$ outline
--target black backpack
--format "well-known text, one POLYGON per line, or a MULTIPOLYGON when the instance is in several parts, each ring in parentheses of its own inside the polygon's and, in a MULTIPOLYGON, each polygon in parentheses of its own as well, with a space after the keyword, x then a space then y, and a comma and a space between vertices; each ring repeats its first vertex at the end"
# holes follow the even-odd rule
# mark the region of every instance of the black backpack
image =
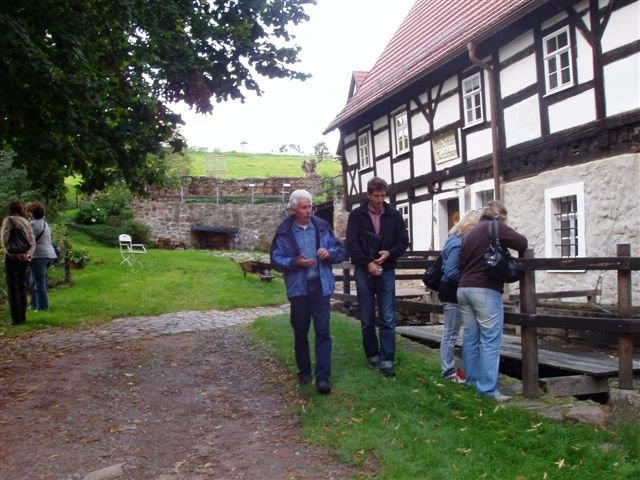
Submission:
POLYGON ((440 255, 434 263, 434 264, 427 268, 423 276, 422 280, 424 284, 427 288, 435 291, 439 290, 441 280, 443 273, 443 264, 442 255, 440 255))

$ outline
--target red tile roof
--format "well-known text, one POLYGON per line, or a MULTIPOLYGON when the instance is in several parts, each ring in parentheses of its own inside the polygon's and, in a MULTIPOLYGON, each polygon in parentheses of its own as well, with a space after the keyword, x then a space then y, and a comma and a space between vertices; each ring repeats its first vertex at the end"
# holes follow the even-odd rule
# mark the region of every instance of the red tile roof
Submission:
POLYGON ((362 85, 368 74, 368 72, 364 71, 354 71, 353 74, 353 78, 357 88, 358 88, 362 85))
POLYGON ((544 0, 417 0, 381 55, 353 96, 347 102, 346 106, 329 125, 324 134, 344 124, 357 115, 379 103, 395 93, 412 81, 444 64, 450 59, 467 51, 467 42, 473 41, 478 43, 494 33, 498 26, 503 26, 523 16, 544 2, 544 0))

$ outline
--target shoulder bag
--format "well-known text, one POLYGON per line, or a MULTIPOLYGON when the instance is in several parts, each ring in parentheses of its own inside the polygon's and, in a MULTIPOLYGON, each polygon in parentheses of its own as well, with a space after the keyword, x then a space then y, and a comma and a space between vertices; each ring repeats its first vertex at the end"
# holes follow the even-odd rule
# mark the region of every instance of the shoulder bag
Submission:
POLYGON ((443 265, 442 254, 437 259, 424 273, 422 281, 427 288, 438 292, 440 286, 441 280, 443 273, 443 265))
POLYGON ((511 256, 507 248, 503 247, 500 242, 499 235, 498 220, 494 220, 489 223, 489 230, 490 244, 484 255, 484 263, 489 274, 493 277, 505 283, 512 283, 521 280, 521 274, 517 260, 511 256))

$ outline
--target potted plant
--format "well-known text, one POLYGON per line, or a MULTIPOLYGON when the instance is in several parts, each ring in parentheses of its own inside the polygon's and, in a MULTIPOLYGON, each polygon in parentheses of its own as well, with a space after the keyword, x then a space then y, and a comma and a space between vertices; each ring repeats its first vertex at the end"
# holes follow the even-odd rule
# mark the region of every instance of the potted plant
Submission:
POLYGON ((71 249, 69 256, 70 264, 71 268, 83 268, 90 259, 90 256, 88 250, 84 248, 80 248, 76 249, 71 249))

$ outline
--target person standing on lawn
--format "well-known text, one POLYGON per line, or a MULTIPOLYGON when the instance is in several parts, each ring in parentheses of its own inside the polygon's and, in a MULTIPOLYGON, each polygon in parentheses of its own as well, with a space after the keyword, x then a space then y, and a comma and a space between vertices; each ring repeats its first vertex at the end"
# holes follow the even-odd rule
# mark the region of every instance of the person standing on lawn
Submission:
POLYGON ((332 264, 342 262, 344 258, 344 249, 342 244, 335 236, 330 226, 325 220, 312 215, 312 198, 310 193, 304 190, 295 190, 290 196, 288 205, 291 215, 282 222, 277 229, 271 245, 270 256, 273 267, 284 274, 284 280, 291 307, 290 319, 294 334, 294 348, 299 382, 302 386, 311 383, 312 373, 308 335, 312 319, 315 333, 315 353, 316 363, 315 374, 317 391, 321 394, 329 394, 331 390, 330 384, 332 343, 330 333, 330 299, 335 287, 335 280, 332 270, 332 264))
POLYGON ((454 350, 458 334, 462 324, 462 315, 457 299, 457 289, 460 278, 459 259, 464 237, 478 223, 480 216, 480 210, 470 210, 450 230, 449 236, 442 249, 442 269, 443 273, 438 291, 438 296, 443 305, 444 313, 443 332, 440 343, 441 377, 456 383, 464 383, 465 376, 462 370, 456 368, 454 350))
POLYGON ((5 270, 12 325, 22 324, 26 322, 27 298, 27 281, 29 264, 35 249, 35 241, 32 230, 28 222, 24 217, 24 208, 22 203, 18 201, 9 201, 8 206, 8 216, 4 218, 0 231, 0 236, 5 253, 5 270), (7 252, 10 235, 12 227, 21 230, 31 246, 27 252, 12 254, 7 252))
POLYGON ((55 263, 57 256, 52 244, 52 236, 50 228, 44 217, 45 213, 45 208, 43 204, 36 201, 28 204, 27 209, 32 219, 30 223, 36 243, 35 249, 31 263, 29 282, 31 296, 31 309, 35 311, 47 311, 49 307, 48 299, 47 280, 47 273, 50 267, 55 263))
POLYGON ((399 212, 384 200, 389 188, 385 180, 375 177, 368 181, 367 188, 368 200, 350 213, 348 220, 346 240, 352 263, 355 267, 355 278, 364 350, 370 368, 379 369, 387 377, 395 376, 394 360, 396 347, 395 329, 396 325, 395 280, 396 260, 408 249, 409 239, 404 220, 399 212), (379 339, 376 331, 375 318, 376 300, 379 308, 379 339))

